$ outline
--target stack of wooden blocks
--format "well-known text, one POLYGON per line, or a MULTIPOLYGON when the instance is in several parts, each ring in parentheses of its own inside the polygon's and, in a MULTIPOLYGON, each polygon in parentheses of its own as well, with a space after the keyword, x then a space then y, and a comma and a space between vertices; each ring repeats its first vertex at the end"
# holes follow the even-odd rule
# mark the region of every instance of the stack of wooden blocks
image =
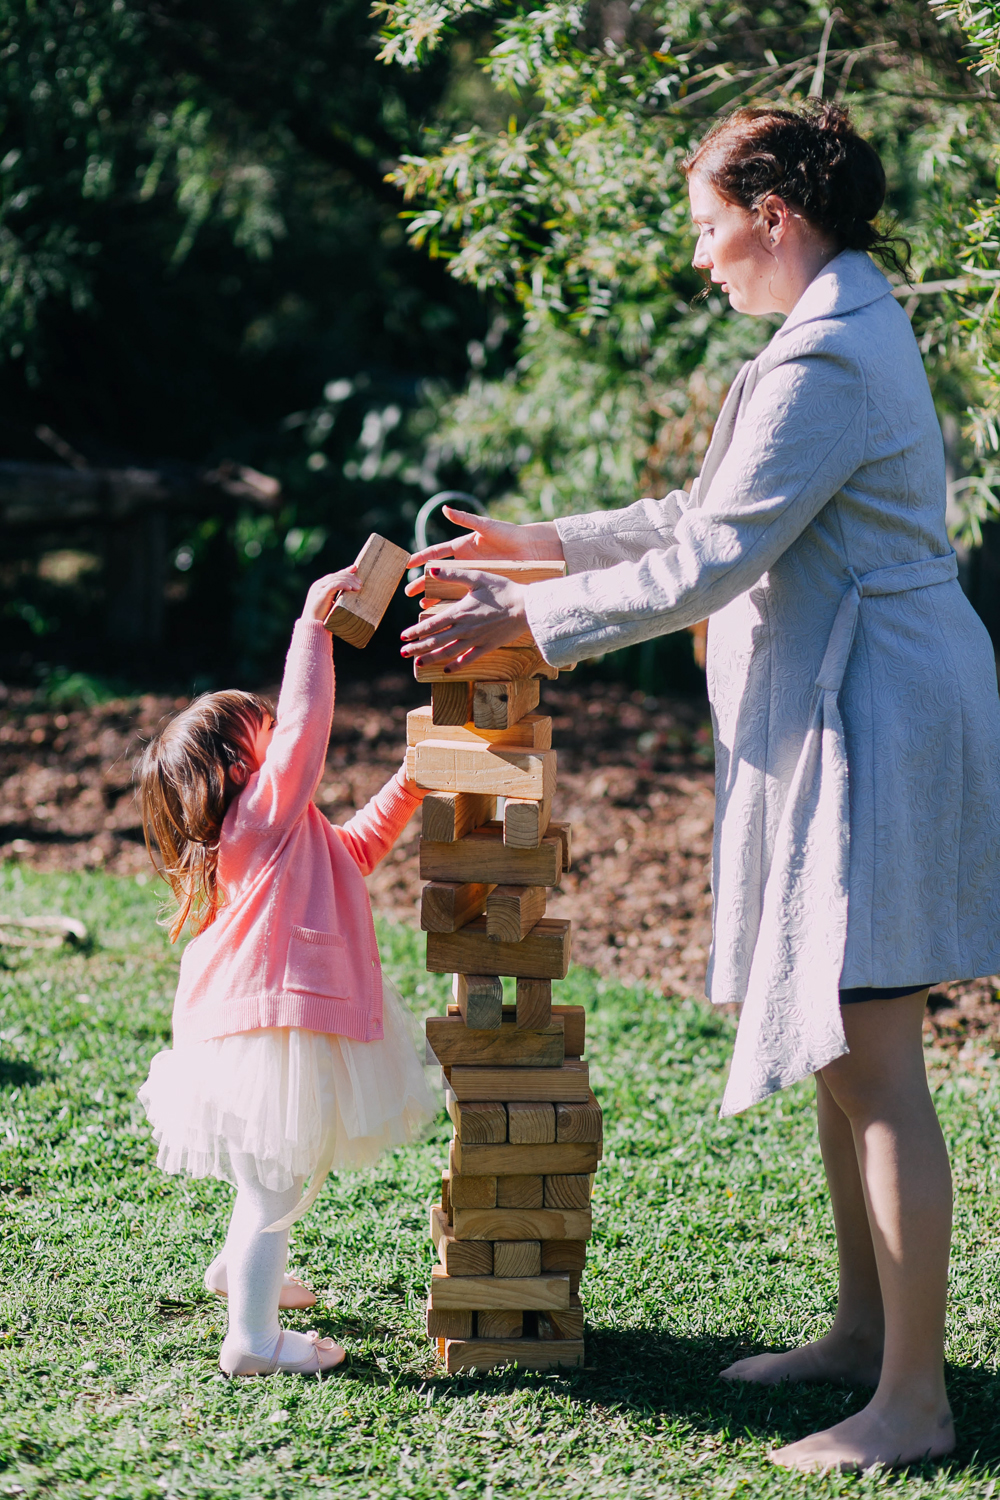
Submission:
MULTIPOLYGON (((556 677, 528 636, 463 668, 417 667, 417 680, 431 683, 432 705, 408 714, 409 774, 430 793, 425 799, 419 857, 428 970, 455 975, 448 1014, 427 1020, 427 1046, 445 1073, 447 1106, 455 1127, 440 1205, 431 1210, 431 1234, 437 1250, 426 1323, 450 1373, 511 1363, 537 1370, 583 1365, 584 1314, 579 1292, 591 1222, 591 1185, 601 1152, 602 1114, 589 1085, 583 1007, 552 1004, 552 981, 566 977, 570 958, 570 922, 545 918, 547 888, 557 885, 571 858, 570 829, 549 819, 557 772, 549 718, 537 713, 540 677, 556 677), (516 982, 516 1004, 503 1004, 503 977, 516 982)), ((527 584, 562 574, 564 565, 476 561, 475 567, 527 584)), ((463 564, 442 563, 426 588, 424 608, 436 608, 467 591, 449 572, 463 564)))

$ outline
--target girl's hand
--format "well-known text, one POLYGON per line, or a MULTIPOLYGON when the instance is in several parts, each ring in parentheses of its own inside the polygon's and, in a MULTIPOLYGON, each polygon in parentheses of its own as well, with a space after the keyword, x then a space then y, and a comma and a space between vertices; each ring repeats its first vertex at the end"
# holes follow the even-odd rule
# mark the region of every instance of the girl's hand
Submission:
POLYGON ((461 660, 463 666, 469 665, 487 652, 512 642, 526 630, 525 587, 494 575, 476 571, 448 569, 448 579, 470 586, 469 593, 443 609, 425 612, 420 620, 402 633, 401 655, 405 658, 417 658, 417 664, 448 664, 461 660))
POLYGON ((358 592, 361 588, 361 584, 357 577, 357 564, 352 564, 348 568, 320 577, 310 586, 302 612, 302 618, 324 622, 331 609, 335 596, 342 592, 358 592))
MULTIPOLYGON (((410 557, 410 566, 415 567, 448 557, 469 561, 473 568, 477 559, 483 558, 534 561, 562 561, 565 557, 555 524, 548 522, 520 525, 499 521, 445 506, 442 511, 453 523, 468 528, 470 534, 428 547, 410 557)), ((410 598, 420 593, 423 585, 419 578, 407 586, 405 592, 410 598)))

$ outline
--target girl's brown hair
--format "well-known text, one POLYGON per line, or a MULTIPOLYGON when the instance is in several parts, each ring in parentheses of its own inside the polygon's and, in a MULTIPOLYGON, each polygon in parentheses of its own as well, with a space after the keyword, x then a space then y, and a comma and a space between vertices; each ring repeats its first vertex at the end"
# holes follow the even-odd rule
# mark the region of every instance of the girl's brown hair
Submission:
POLYGON ((875 222, 885 200, 887 179, 876 149, 856 132, 845 109, 827 102, 805 113, 769 106, 740 108, 714 126, 682 166, 685 174, 702 176, 726 200, 755 213, 772 193, 798 209, 814 227, 834 239, 839 249, 868 250, 906 277, 911 247, 901 236, 881 230, 875 222))
POLYGON ((175 943, 190 916, 196 934, 212 924, 226 895, 218 883, 219 836, 226 811, 255 769, 252 744, 258 731, 273 714, 270 704, 259 696, 239 691, 224 691, 202 695, 167 724, 145 747, 137 769, 146 846, 155 865, 154 844, 159 848, 163 873, 179 906, 169 928, 170 941, 175 943))

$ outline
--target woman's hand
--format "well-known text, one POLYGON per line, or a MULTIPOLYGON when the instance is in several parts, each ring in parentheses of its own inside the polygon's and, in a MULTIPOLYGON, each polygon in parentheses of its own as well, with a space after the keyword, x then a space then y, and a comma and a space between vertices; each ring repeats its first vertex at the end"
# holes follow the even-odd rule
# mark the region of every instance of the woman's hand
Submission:
POLYGON ((361 588, 361 584, 357 577, 357 564, 352 564, 348 568, 320 577, 310 586, 302 612, 302 618, 324 622, 331 609, 335 596, 342 592, 358 592, 361 588))
MULTIPOLYGON (((416 665, 461 663, 466 667, 489 651, 512 642, 526 630, 524 587, 492 574, 470 570, 448 569, 448 581, 469 585, 470 593, 442 608, 425 611, 418 622, 403 632, 401 654, 405 658, 416 658, 416 665)), ((434 576, 433 566, 427 571, 434 576)))
MULTIPOLYGON (((416 567, 444 558, 468 560, 473 567, 477 559, 499 559, 534 561, 562 561, 564 557, 561 541, 554 523, 547 522, 519 525, 500 521, 444 506, 443 513, 455 524, 468 528, 470 534, 425 548, 411 556, 409 566, 416 567)), ((421 591, 418 579, 405 590, 411 596, 421 591)))

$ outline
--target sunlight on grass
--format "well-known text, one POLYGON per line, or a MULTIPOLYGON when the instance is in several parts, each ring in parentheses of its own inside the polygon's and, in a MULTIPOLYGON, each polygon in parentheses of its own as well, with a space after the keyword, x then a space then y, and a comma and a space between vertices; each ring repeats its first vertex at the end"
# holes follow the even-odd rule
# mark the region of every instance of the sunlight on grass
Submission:
MULTIPOLYGON (((989 1495, 1000 1471, 1000 1381, 996 1380, 1000 1263, 996 1245, 998 1066, 989 1054, 961 1064, 935 1059, 934 1084, 956 1166, 957 1229, 948 1377, 962 1444, 950 1463, 889 1476, 802 1478, 768 1468, 766 1448, 832 1422, 865 1402, 864 1392, 798 1387, 759 1392, 727 1388, 715 1374, 738 1354, 811 1336, 825 1324, 835 1287, 835 1255, 807 1085, 735 1120, 717 1120, 732 1027, 703 1003, 622 988, 576 969, 559 997, 587 1005, 592 1079, 606 1111, 606 1150, 595 1192, 595 1235, 583 1291, 589 1319, 587 1370, 574 1374, 450 1379, 441 1374, 421 1325, 431 1258, 425 1223, 449 1132, 443 1119, 427 1143, 390 1154, 375 1171, 330 1179, 316 1211, 294 1231, 292 1261, 321 1292, 321 1307, 288 1322, 339 1338, 350 1348, 350 1368, 322 1383, 294 1377, 227 1383, 215 1366, 226 1313, 201 1287, 201 1271, 224 1236, 232 1190, 159 1174, 136 1095, 152 1053, 167 1042, 177 956, 156 924, 156 889, 101 875, 40 875, 12 866, 0 871, 0 910, 24 913, 59 911, 83 918, 94 936, 87 951, 8 955, 0 974, 0 1208, 3 1258, 0 1495, 78 1497, 351 1496, 590 1497, 866 1495, 883 1489, 909 1496, 989 1495)), ((444 1006, 448 982, 422 971, 420 934, 383 924, 379 934, 387 967, 418 1015, 444 1006)))

